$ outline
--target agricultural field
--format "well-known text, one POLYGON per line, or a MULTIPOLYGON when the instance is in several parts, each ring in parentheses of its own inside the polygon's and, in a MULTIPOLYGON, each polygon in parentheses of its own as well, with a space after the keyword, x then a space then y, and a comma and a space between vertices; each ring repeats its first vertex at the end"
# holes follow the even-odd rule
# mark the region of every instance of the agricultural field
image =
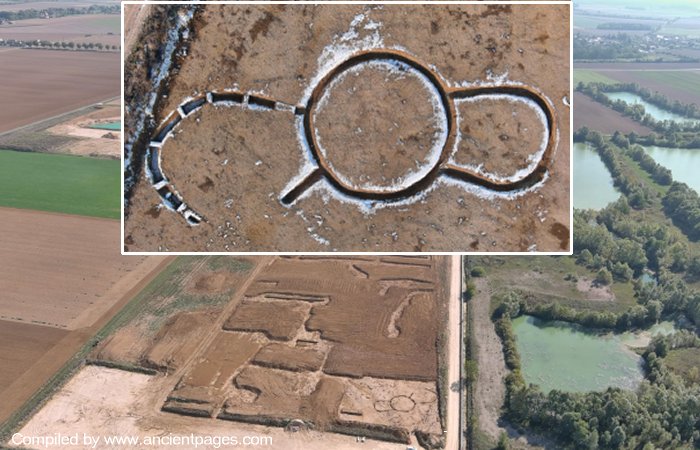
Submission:
POLYGON ((114 4, 115 2, 111 0, 61 0, 60 4, 55 1, 33 1, 29 2, 21 0, 16 1, 11 0, 0 2, 0 11, 16 11, 30 9, 43 9, 60 7, 67 8, 85 8, 95 4, 104 5, 114 4))
POLYGON ((6 48, 1 48, 0 53, 0 80, 12 80, 12 84, 5 82, 0 85, 0 96, 3 100, 4 107, 0 111, 0 133, 7 131, 118 96, 120 92, 119 84, 120 57, 118 53, 79 52, 6 48), (51 70, 37 71, 36 67, 51 67, 51 70))
POLYGON ((596 83, 613 84, 617 82, 617 81, 607 76, 593 70, 583 69, 574 69, 574 84, 583 83, 596 83))
POLYGON ((3 220, 0 224, 0 253, 7 262, 0 276, 3 294, 0 300, 0 394, 0 422, 4 422, 14 410, 21 405, 50 377, 96 332, 98 327, 136 293, 145 279, 162 268, 163 257, 143 257, 125 258, 118 254, 119 225, 117 221, 89 218, 15 209, 1 208, 3 220))
MULTIPOLYGON (((120 46, 120 16, 116 14, 97 14, 93 15, 76 15, 47 19, 31 19, 16 21, 11 24, 0 24, 0 39, 8 40, 10 39, 26 41, 39 40, 44 40, 52 42, 96 43, 120 46)), ((55 7, 63 7, 58 2, 55 7)))
POLYGON ((700 63, 577 63, 575 67, 575 74, 580 73, 584 80, 597 81, 594 77, 603 77, 615 80, 612 82, 635 83, 652 91, 657 91, 669 98, 684 103, 693 103, 700 104, 700 63))
POLYGON ((120 198, 119 191, 120 177, 118 161, 74 156, 0 150, 0 192, 4 192, 0 199, 0 206, 116 219, 120 218, 120 198))
POLYGON ((102 379, 100 385, 130 391, 117 401, 106 400, 100 405, 89 403, 84 407, 100 412, 94 416, 88 413, 69 426, 95 427, 102 417, 110 416, 115 427, 129 427, 129 433, 144 436, 160 428, 179 433, 196 428, 198 434, 236 428, 277 437, 282 428, 298 431, 279 441, 314 449, 321 442, 338 444, 337 448, 354 448, 349 441, 332 432, 372 438, 372 449, 404 448, 408 444, 431 450, 443 438, 440 402, 444 402, 442 329, 446 326, 449 259, 438 257, 302 257, 180 257, 138 296, 113 331, 89 356, 90 363, 27 424, 24 429, 51 433, 59 431, 47 418, 55 416, 59 404, 66 414, 73 414, 77 396, 97 387, 84 377, 102 379), (120 420, 125 410, 140 418, 137 422, 120 420))
POLYGON ((611 134, 617 131, 624 133, 634 132, 643 135, 649 134, 652 130, 615 111, 596 102, 579 92, 575 92, 573 98, 574 111, 573 128, 578 129, 584 126, 605 134, 611 134))

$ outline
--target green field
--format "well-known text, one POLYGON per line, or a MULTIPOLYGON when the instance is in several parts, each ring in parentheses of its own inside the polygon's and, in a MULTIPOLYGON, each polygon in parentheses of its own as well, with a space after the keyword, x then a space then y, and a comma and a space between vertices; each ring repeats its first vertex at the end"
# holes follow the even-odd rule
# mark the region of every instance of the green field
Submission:
POLYGON ((578 84, 579 82, 588 83, 594 82, 598 83, 613 84, 617 83, 617 81, 602 74, 593 70, 585 69, 574 69, 574 84, 578 84))
POLYGON ((0 150, 0 206, 118 219, 120 216, 120 161, 63 155, 0 150))
POLYGON ((681 90, 700 96, 700 70, 698 71, 649 71, 639 72, 638 74, 641 79, 645 79, 662 84, 666 84, 675 88, 681 90))
POLYGON ((665 362, 670 369, 684 378, 687 382, 696 383, 700 382, 700 376, 698 372, 700 369, 700 348, 684 348, 670 351, 665 359, 665 362))
POLYGON ((587 300, 582 292, 578 290, 575 282, 566 279, 569 274, 573 275, 579 278, 585 277, 590 280, 595 279, 596 272, 575 263, 575 257, 563 256, 556 257, 546 256, 511 256, 507 257, 485 257, 473 259, 473 264, 484 268, 494 293, 510 291, 514 289, 537 294, 536 302, 550 303, 555 301, 561 305, 582 310, 603 310, 615 312, 623 312, 636 303, 632 282, 624 282, 614 281, 610 288, 615 297, 615 301, 595 301, 587 300))

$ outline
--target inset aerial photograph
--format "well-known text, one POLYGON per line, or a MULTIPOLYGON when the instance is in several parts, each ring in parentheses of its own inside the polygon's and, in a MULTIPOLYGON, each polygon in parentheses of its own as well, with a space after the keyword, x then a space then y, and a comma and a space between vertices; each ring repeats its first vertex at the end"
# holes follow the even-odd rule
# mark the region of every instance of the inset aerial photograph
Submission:
POLYGON ((126 5, 122 40, 117 2, 0 0, 0 96, 6 100, 0 127, 0 449, 146 449, 387 450, 690 450, 700 448, 700 113, 700 7, 695 0, 578 0, 573 3, 573 42, 557 20, 568 20, 568 5, 333 5, 126 5), (127 56, 125 118, 121 120, 119 65, 122 45, 127 56), (129 252, 264 250, 266 254, 128 254, 129 252), (568 105, 573 107, 573 180, 569 179, 568 105), (314 254, 315 250, 388 249, 395 253, 314 254), (488 250, 565 251, 573 254, 495 255, 488 250), (572 42, 575 93, 568 92, 568 52, 572 42), (432 255, 431 249, 480 251, 485 254, 432 255), (575 207, 569 223, 569 194, 575 207))
POLYGON ((570 3, 546 5, 204 5, 125 5, 125 24, 140 38, 126 43, 124 68, 125 118, 124 250, 128 252, 347 251, 570 252, 570 3))

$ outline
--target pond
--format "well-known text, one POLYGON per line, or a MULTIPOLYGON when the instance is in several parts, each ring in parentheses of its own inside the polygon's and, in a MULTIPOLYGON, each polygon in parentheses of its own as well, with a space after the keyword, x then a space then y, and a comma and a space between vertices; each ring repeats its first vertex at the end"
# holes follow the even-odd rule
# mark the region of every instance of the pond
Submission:
POLYGON ((659 164, 671 170, 674 181, 682 182, 687 184, 697 192, 700 193, 700 177, 698 177, 698 168, 700 168, 700 149, 686 149, 650 146, 645 148, 648 154, 659 164))
POLYGON ((615 201, 619 198, 620 194, 613 185, 613 181, 612 177, 596 151, 589 144, 579 143, 575 143, 573 154, 573 204, 575 208, 584 209, 602 209, 608 204, 615 201))
POLYGON ((643 380, 642 359, 626 345, 620 335, 589 332, 577 325, 558 321, 544 321, 525 315, 513 320, 513 329, 516 336, 517 347, 521 357, 522 372, 526 382, 539 385, 544 393, 554 389, 571 392, 601 391, 611 386, 634 390, 643 380))
POLYGON ((88 128, 101 129, 113 131, 117 131, 121 130, 121 121, 114 121, 112 122, 95 123, 88 126, 90 127, 88 128))
POLYGON ((669 120, 681 123, 693 123, 698 122, 698 120, 685 117, 660 108, 646 101, 636 94, 625 92, 606 92, 605 95, 613 101, 621 100, 629 104, 641 104, 647 113, 651 115, 654 119, 662 121, 665 120, 669 120))

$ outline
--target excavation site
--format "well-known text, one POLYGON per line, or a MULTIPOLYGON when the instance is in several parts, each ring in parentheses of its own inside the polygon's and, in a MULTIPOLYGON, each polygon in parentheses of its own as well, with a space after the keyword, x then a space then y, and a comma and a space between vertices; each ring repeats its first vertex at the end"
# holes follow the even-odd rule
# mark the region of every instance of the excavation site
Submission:
MULTIPOLYGON (((108 380, 123 371, 139 375, 137 383, 147 383, 147 391, 128 405, 137 420, 134 434, 161 428, 182 432, 181 423, 197 424, 198 429, 226 429, 227 425, 278 429, 289 439, 297 441, 310 433, 336 434, 395 444, 419 444, 423 449, 443 448, 446 423, 448 299, 450 295, 450 270, 461 270, 450 266, 450 258, 434 256, 260 257, 241 259, 214 256, 206 257, 179 257, 162 280, 162 289, 149 293, 139 304, 140 312, 92 350, 87 365, 97 367, 108 380)), ((117 404, 103 407, 104 412, 119 409, 117 404)))
POLYGON ((185 7, 161 6, 164 22, 141 29, 142 46, 137 46, 125 59, 124 251, 475 251, 567 252, 570 247, 569 137, 570 133, 569 5, 263 5, 207 5, 185 7))

